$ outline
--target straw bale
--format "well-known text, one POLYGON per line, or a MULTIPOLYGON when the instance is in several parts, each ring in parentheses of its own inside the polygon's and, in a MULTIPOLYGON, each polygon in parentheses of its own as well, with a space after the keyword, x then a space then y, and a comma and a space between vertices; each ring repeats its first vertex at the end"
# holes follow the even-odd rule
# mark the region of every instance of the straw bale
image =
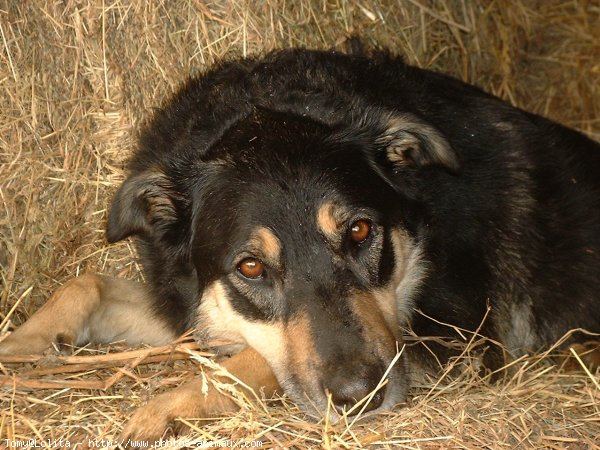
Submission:
MULTIPOLYGON (((182 1, 104 0, 30 1, 0 0, 0 320, 3 334, 11 324, 21 324, 65 280, 87 270, 140 279, 141 275, 130 242, 107 247, 104 237, 107 204, 124 174, 124 163, 132 151, 140 124, 190 75, 201 73, 216 60, 292 46, 341 47, 348 35, 360 34, 368 44, 390 47, 405 55, 409 62, 455 75, 523 107, 600 138, 600 3, 596 0, 475 0, 471 1, 411 0, 349 1, 344 0, 182 1)), ((495 385, 480 379, 468 363, 458 377, 416 387, 408 405, 376 420, 349 425, 310 421, 286 399, 245 406, 239 413, 213 422, 188 418, 190 440, 243 439, 261 441, 264 448, 471 448, 600 448, 600 392, 597 374, 566 374, 545 360, 531 358, 516 362, 512 376, 495 385)), ((50 439, 57 446, 82 442, 89 446, 111 444, 105 440, 115 439, 132 410, 151 396, 201 371, 206 362, 191 343, 181 344, 174 359, 171 348, 158 351, 145 360, 137 353, 119 359, 116 347, 86 349, 68 361, 53 358, 0 365, 0 449, 27 439, 50 439)), ((193 443, 180 441, 176 449, 193 443)))

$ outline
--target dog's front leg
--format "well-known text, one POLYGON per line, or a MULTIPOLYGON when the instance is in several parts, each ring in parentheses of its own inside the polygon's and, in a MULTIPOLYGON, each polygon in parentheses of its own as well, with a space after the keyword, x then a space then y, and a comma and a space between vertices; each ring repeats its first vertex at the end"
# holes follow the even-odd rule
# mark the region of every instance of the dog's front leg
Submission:
MULTIPOLYGON (((203 392, 202 381, 198 379, 155 397, 144 406, 137 410, 124 429, 122 435, 123 447, 147 446, 160 439, 169 427, 174 427, 173 420, 179 417, 194 417, 213 418, 228 412, 233 412, 240 408, 237 403, 226 394, 220 393, 209 379, 207 392, 203 392)), ((249 393, 244 386, 238 385, 239 389, 251 397, 255 394, 260 395, 261 390, 266 397, 270 397, 279 389, 279 385, 271 369, 264 358, 252 348, 247 348, 220 364, 232 375, 254 391, 249 393)), ((221 376, 215 373, 207 373, 208 377, 220 380, 221 376)), ((224 376, 223 381, 232 381, 224 376)))
POLYGON ((0 355, 29 354, 41 353, 56 344, 59 348, 65 345, 80 345, 88 342, 103 343, 125 340, 130 344, 145 343, 151 345, 162 345, 174 339, 176 335, 165 322, 155 315, 152 308, 151 293, 143 283, 93 274, 86 274, 70 280, 56 291, 47 302, 24 323, 0 343, 0 355))

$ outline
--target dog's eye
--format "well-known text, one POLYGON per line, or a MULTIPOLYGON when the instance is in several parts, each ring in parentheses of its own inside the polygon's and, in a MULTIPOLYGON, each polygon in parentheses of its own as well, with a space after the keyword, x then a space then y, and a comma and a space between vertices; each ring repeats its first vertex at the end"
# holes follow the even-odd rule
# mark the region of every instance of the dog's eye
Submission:
POLYGON ((249 279, 258 279, 264 276, 265 268, 263 263, 257 259, 253 258, 246 258, 240 262, 237 267, 238 271, 245 277, 249 279))
POLYGON ((353 242, 359 244, 364 243, 368 239, 371 234, 372 228, 371 222, 365 219, 361 219, 352 223, 350 230, 350 237, 353 242))

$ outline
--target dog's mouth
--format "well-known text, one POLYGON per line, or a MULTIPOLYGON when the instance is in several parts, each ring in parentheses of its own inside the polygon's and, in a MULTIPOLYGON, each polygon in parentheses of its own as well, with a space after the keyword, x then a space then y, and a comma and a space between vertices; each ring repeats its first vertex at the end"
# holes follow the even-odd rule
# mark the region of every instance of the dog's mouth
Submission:
POLYGON ((320 327, 314 332, 303 321, 310 320, 307 316, 288 324, 284 339, 285 343, 279 356, 284 355, 284 360, 271 365, 283 391, 306 413, 318 417, 328 416, 335 421, 342 416, 360 416, 371 415, 386 411, 405 401, 410 383, 406 362, 405 347, 398 342, 400 338, 391 333, 382 320, 378 322, 379 329, 372 326, 366 331, 359 333, 349 332, 338 326, 331 327, 329 334, 320 327))
POLYGON ((349 301, 355 306, 352 315, 342 319, 309 311, 300 312, 278 327, 279 332, 269 340, 261 339, 249 344, 260 352, 272 368, 283 391, 307 413, 319 416, 328 412, 333 415, 359 415, 387 410, 406 400, 409 383, 401 337, 396 334, 377 306, 373 295, 353 296, 349 301), (277 338, 280 342, 275 350, 272 343, 277 338))
POLYGON ((314 364, 309 364, 303 367, 297 365, 292 367, 292 371, 280 380, 280 384, 285 393, 305 412, 310 415, 322 416, 328 413, 331 418, 337 419, 342 416, 359 416, 370 415, 389 410, 406 400, 408 386, 406 370, 402 353, 398 352, 393 358, 385 363, 379 361, 369 365, 358 363, 340 364, 332 371, 314 364))

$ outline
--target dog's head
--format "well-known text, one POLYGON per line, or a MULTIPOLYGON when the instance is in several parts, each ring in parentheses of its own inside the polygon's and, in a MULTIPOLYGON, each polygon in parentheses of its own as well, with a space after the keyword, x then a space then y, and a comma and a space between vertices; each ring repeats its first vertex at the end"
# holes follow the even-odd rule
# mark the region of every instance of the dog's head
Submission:
POLYGON ((405 399, 407 384, 403 359, 394 359, 402 347, 401 325, 409 316, 411 296, 424 274, 416 231, 417 202, 404 193, 398 178, 436 163, 456 171, 459 162, 443 137, 432 127, 411 116, 366 109, 359 120, 322 121, 290 112, 256 108, 233 122, 201 152, 186 148, 171 157, 166 153, 141 170, 135 171, 117 193, 109 219, 109 240, 115 241, 134 234, 142 237, 159 255, 163 267, 189 265, 197 311, 198 324, 207 337, 252 346, 267 360, 286 393, 303 406, 325 410, 329 393, 337 409, 349 408, 375 390, 366 409, 387 408, 405 399))

